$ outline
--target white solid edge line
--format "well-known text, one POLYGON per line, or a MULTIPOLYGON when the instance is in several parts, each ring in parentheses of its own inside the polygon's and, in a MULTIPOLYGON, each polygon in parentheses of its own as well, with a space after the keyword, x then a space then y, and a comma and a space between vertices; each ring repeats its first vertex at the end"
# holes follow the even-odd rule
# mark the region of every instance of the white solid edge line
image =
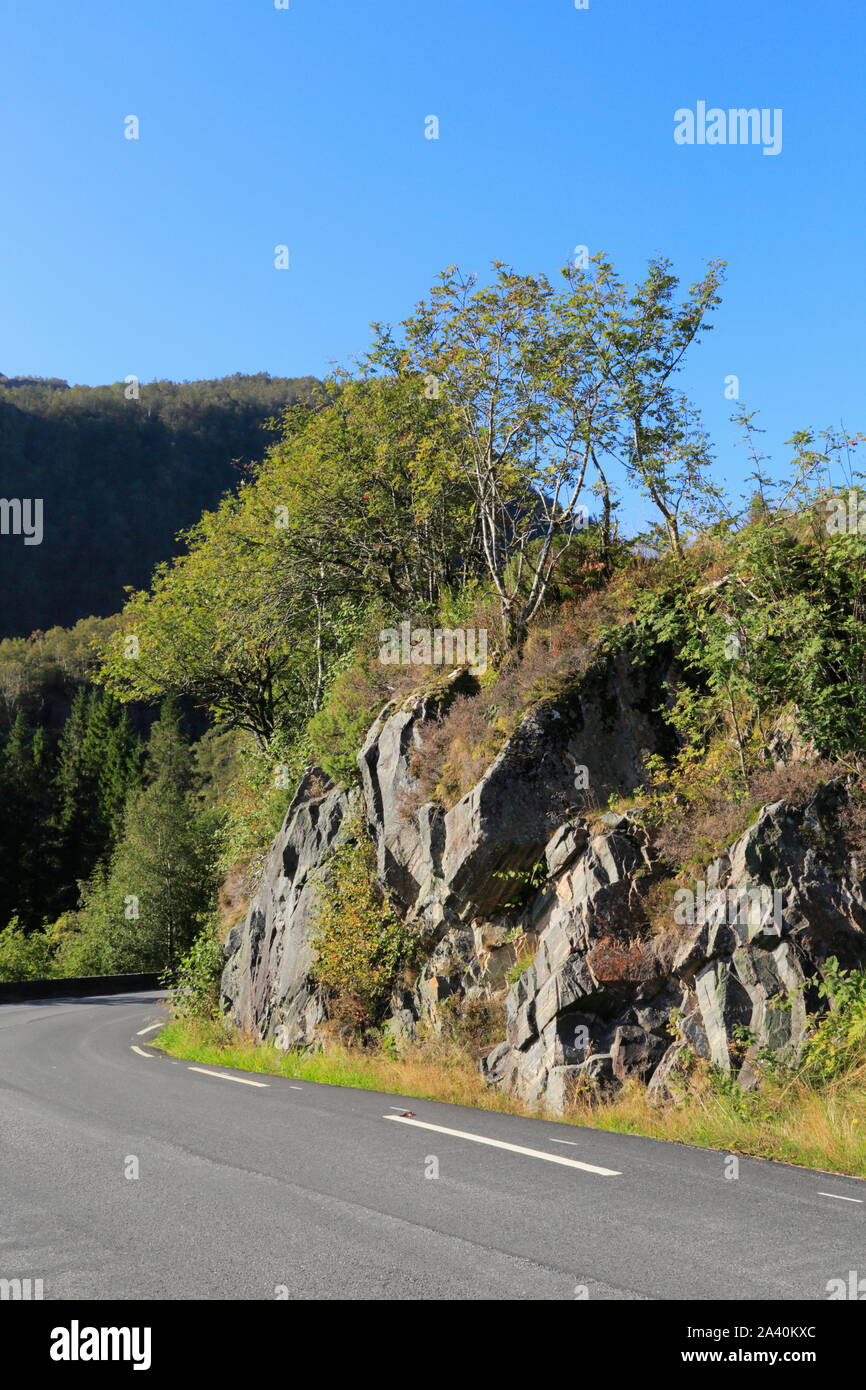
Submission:
POLYGON ((142 1036, 163 1026, 163 1023, 156 1023, 136 1032, 136 1036, 142 1036))
POLYGON ((820 1192, 817 1194, 837 1200, 843 1200, 860 1204, 863 1204, 864 1199, 856 1199, 838 1194, 832 1194, 824 1192, 820 1192))
POLYGON ((620 1176, 621 1172, 589 1164, 563 1156, 521 1146, 483 1136, 396 1115, 385 1115, 382 1119, 414 1126, 513 1152, 604 1176, 620 1176))
POLYGON ((233 1081, 238 1083, 261 1088, 267 1088, 270 1083, 263 1083, 251 1080, 209 1070, 201 1067, 189 1066, 188 1069, 211 1077, 233 1081))
POLYGON ((147 1059, 152 1059, 152 1054, 149 1054, 137 1046, 135 1045, 131 1045, 131 1050, 141 1056, 147 1059))

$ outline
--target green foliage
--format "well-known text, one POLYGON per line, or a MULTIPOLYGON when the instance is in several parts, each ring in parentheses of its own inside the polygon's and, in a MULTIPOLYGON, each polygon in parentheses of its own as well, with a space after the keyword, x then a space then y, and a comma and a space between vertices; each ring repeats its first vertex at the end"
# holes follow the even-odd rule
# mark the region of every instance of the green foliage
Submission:
POLYGON ((167 971, 164 983, 170 987, 170 1004, 175 1015, 182 1019, 211 1019, 217 1017, 220 993, 220 983, 224 962, 222 950, 213 925, 208 925, 201 931, 187 951, 180 959, 174 971, 167 971))
POLYGON ((377 648, 371 640, 356 647, 352 662, 337 673, 320 708, 310 721, 307 728, 307 740, 311 761, 324 770, 336 785, 348 786, 358 780, 357 756, 367 732, 377 713, 390 697, 384 682, 384 672, 377 660, 377 648))
POLYGON ((256 877, 269 847, 281 824, 308 758, 303 744, 281 748, 278 740, 271 751, 262 749, 247 735, 233 731, 227 736, 237 740, 231 770, 224 784, 205 783, 198 793, 204 805, 216 808, 219 818, 215 832, 216 868, 223 877, 240 868, 256 877))
POLYGON ((796 709, 799 727, 826 758, 843 758, 866 747, 866 631, 861 616, 866 604, 866 536, 827 534, 821 494, 806 512, 775 514, 751 521, 684 555, 680 563, 662 562, 651 585, 634 590, 636 640, 648 647, 671 645, 687 679, 670 717, 679 734, 694 750, 706 745, 721 728, 731 736, 743 773, 768 742, 773 721, 784 709, 796 709))
POLYGON ((339 1022, 353 1030, 363 1030, 379 1023, 400 968, 410 963, 417 948, 416 934, 403 923, 383 897, 375 880, 375 855, 359 820, 346 827, 348 838, 334 851, 320 883, 312 936, 315 952, 314 977, 333 997, 332 1014, 339 1022))
POLYGON ((60 738, 54 794, 60 855, 60 878, 65 882, 89 876, 98 861, 111 851, 119 835, 124 809, 130 793, 141 785, 142 746, 124 710, 114 698, 97 689, 81 689, 76 695, 60 738))
POLYGON ((119 617, 82 619, 71 628, 53 627, 46 632, 36 631, 28 638, 18 637, 0 639, 0 727, 7 728, 21 710, 31 719, 40 715, 47 723, 67 715, 69 704, 76 690, 92 680, 100 659, 100 652, 108 637, 119 625, 119 617))
POLYGON ((80 974, 158 970, 171 965, 189 948, 211 905, 214 888, 214 817, 197 809, 194 798, 192 754, 182 734, 178 709, 167 703, 151 733, 143 787, 130 794, 124 814, 122 834, 107 864, 100 865, 82 889, 82 903, 75 920, 75 931, 66 939, 60 956, 64 974, 80 974))
POLYGON ((815 1085, 824 1085, 863 1065, 866 1060, 866 971, 841 969, 837 958, 831 956, 823 965, 823 977, 817 986, 817 995, 828 1003, 828 1011, 816 1021, 803 1053, 800 1073, 815 1085))
POLYGON ((132 594, 123 612, 123 626, 107 649, 101 679, 122 700, 156 701, 169 696, 188 696, 220 724, 247 729, 266 744, 279 722, 307 713, 300 658, 309 634, 305 613, 291 629, 268 604, 267 567, 258 561, 268 538, 252 522, 240 499, 229 496, 214 513, 206 513, 187 537, 187 553, 172 563, 157 566, 149 593, 132 594), (298 642, 294 665, 290 661, 293 638, 298 642))
POLYGON ((512 868, 495 871, 490 877, 510 884, 509 898, 501 905, 508 908, 517 908, 532 900, 547 880, 546 860, 542 857, 532 867, 517 869, 512 868))
POLYGON ((509 986, 515 985, 531 966, 534 960, 534 953, 531 951, 525 951, 506 972, 506 979, 509 986))
POLYGON ((51 862, 44 864, 44 849, 40 841, 39 828, 47 825, 51 811, 51 762, 43 731, 32 725, 20 710, 0 751, 0 841, 2 848, 0 859, 0 923, 17 913, 26 929, 39 923, 51 891, 51 862))
POLYGON ((51 974, 51 942, 44 931, 25 932, 19 923, 17 917, 13 917, 0 932, 0 981, 14 982, 46 978, 51 974))
POLYGON ((256 473, 251 501, 270 522, 277 514, 283 551, 319 580, 321 596, 328 605, 339 596, 361 604, 375 600, 411 609, 435 605, 443 588, 464 582, 478 565, 472 538, 472 498, 462 465, 463 428, 450 403, 428 388, 424 375, 406 371, 378 379, 355 379, 341 373, 327 383, 330 403, 315 412, 289 411, 284 418, 284 433, 256 473))
POLYGON ((699 501, 715 493, 705 477, 709 451, 695 412, 670 383, 719 300, 722 264, 713 264, 679 307, 673 300, 679 285, 666 260, 653 260, 642 283, 630 290, 600 253, 586 269, 564 268, 565 289, 556 291, 545 276, 522 275, 496 261, 492 283, 478 287, 476 277, 447 266, 425 301, 402 323, 398 342, 391 329, 378 325, 371 363, 434 385, 462 425, 460 464, 471 499, 484 570, 498 597, 504 644, 519 650, 557 570, 586 523, 589 499, 601 500, 603 549, 610 547, 615 506, 604 466, 606 458, 619 459, 661 514, 673 552, 680 554, 680 524, 700 511, 699 501))

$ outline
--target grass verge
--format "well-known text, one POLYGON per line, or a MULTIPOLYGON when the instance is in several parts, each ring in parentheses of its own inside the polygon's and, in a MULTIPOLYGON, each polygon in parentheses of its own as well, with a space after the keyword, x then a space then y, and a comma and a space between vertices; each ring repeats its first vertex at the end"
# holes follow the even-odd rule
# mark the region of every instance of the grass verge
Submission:
POLYGON ((695 1067, 675 1101, 661 1105, 648 1103, 644 1089, 636 1084, 625 1087, 614 1100, 605 1102, 589 1096, 576 1098, 565 1115, 553 1117, 530 1108, 513 1097, 487 1087, 469 1055, 458 1046, 431 1041, 397 1055, 333 1045, 320 1052, 283 1052, 269 1044, 259 1044, 230 1031, 219 1022, 176 1020, 167 1025, 152 1043, 172 1056, 200 1063, 333 1085, 380 1091, 511 1114, 552 1119, 565 1123, 683 1143, 730 1153, 770 1159, 855 1177, 866 1177, 866 1065, 853 1069, 837 1080, 818 1088, 797 1077, 777 1081, 766 1079, 759 1093, 747 1095, 720 1083, 710 1072, 695 1067))

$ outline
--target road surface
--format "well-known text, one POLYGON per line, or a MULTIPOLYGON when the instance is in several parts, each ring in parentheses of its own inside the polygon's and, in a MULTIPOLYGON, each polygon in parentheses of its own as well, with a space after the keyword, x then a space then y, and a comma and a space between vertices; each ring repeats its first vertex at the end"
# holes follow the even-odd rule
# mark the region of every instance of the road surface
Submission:
POLYGON ((738 1179, 727 1179, 725 1154, 419 1100, 205 1067, 200 1069, 147 1049, 152 1028, 165 1014, 158 993, 0 1005, 0 1278, 43 1279, 44 1299, 545 1299, 826 1299, 828 1281, 866 1268, 866 1183, 759 1160, 740 1159, 738 1179))

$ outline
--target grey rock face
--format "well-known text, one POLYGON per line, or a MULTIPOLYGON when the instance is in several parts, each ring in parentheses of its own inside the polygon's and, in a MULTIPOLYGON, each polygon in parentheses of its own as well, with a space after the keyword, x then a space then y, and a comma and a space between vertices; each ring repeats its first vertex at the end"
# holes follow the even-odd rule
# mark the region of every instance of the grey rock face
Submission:
POLYGON ((692 917, 673 906, 649 928, 645 893, 661 872, 638 814, 586 816, 586 785, 596 803, 640 784, 646 751, 665 751, 664 669, 635 668, 623 654, 601 660, 569 690, 532 708, 474 789, 445 814, 432 803, 415 808, 413 760, 421 750, 423 727, 467 687, 467 673, 455 672, 428 692, 386 707, 374 723, 359 757, 363 792, 318 791, 312 778, 305 778, 268 858, 262 883, 245 923, 230 934, 222 1000, 231 1017, 255 1038, 275 1038, 281 1046, 310 1045, 325 1018, 326 1003, 311 979, 310 925, 316 886, 355 806, 361 804, 375 843, 380 879, 393 904, 416 925, 426 949, 418 974, 394 991, 389 1029, 400 1043, 442 1024, 446 1005, 477 1000, 502 1007, 502 1040, 482 1063, 488 1082, 556 1112, 582 1087, 611 1091, 632 1080, 647 1084, 652 1097, 670 1095, 680 1063, 693 1054, 749 1087, 757 1082, 761 1048, 794 1057, 805 1039, 810 984, 832 954, 846 967, 866 964, 866 914, 861 867, 841 845, 834 817, 846 794, 841 787, 825 789, 800 809, 782 802, 765 807, 749 830, 709 865, 693 893, 692 917))
MULTIPOLYGON (((694 924, 674 959, 673 971, 686 987, 692 1011, 690 1043, 724 1072, 738 1069, 732 1053, 738 1030, 747 1030, 759 1047, 768 1047, 780 1055, 795 1055, 806 1035, 807 984, 831 955, 846 969, 862 965, 866 959, 866 914, 861 871, 840 845, 833 817, 846 795, 840 788, 827 788, 800 809, 781 802, 764 807, 756 823, 706 870, 708 900, 704 921, 694 924)), ((750 1063, 744 1083, 754 1078, 750 1063)))
POLYGON ((268 856, 261 884, 244 923, 233 929, 225 946, 226 964, 222 980, 222 1004, 230 1019, 258 1041, 269 1037, 285 1048, 311 1044, 325 1015, 323 999, 309 977, 313 956, 309 928, 318 879, 340 837, 352 804, 352 797, 337 788, 316 796, 310 788, 325 779, 318 771, 305 776, 268 856))
POLYGON ((410 770, 413 757, 419 750, 419 732, 427 722, 444 714, 457 695, 477 692, 477 681, 466 671, 456 671, 439 683, 433 692, 411 696, 402 702, 386 706, 369 731, 358 758, 367 817, 368 828, 376 844, 378 873, 393 902, 405 911, 413 908, 423 885, 438 867, 439 813, 432 804, 422 808, 422 813, 414 816, 405 806, 416 782, 410 770))
POLYGON ((505 997, 507 1054, 499 1052, 491 1079, 509 1087, 531 1104, 542 1100, 551 1109, 561 1108, 562 1095, 582 1072, 583 1080, 609 1086, 635 1076, 646 1080, 667 1047, 666 1028, 671 1009, 682 999, 678 990, 671 991, 664 968, 647 937, 641 898, 653 872, 646 833, 626 818, 606 817, 600 826, 577 824, 555 831, 547 850, 548 863, 565 863, 536 923, 538 946, 533 963, 505 997), (555 1072, 557 1086, 549 1088, 555 1072))
POLYGON ((682 937, 671 968, 664 967, 660 938, 648 935, 640 901, 653 864, 644 832, 626 818, 599 826, 576 859, 561 855, 561 845, 580 843, 580 833, 561 828, 549 842, 548 863, 567 863, 556 880, 554 899, 541 920, 535 961, 506 997, 507 1042, 488 1058, 487 1073, 492 1083, 509 1087, 528 1101, 561 1110, 566 1091, 582 1076, 606 1087, 634 1079, 649 1083, 650 1095, 663 1099, 686 1048, 749 1088, 757 1082, 756 1058, 763 1047, 789 1059, 797 1054, 806 1036, 808 986, 830 954, 848 968, 866 963, 866 913, 860 868, 841 848, 832 818, 845 794, 833 788, 820 792, 802 809, 779 803, 765 807, 753 826, 706 869, 706 883, 695 884, 696 920, 678 925, 673 908, 668 928, 682 937))
MULTIPOLYGON (((510 898, 514 884, 503 874, 530 869, 541 859, 553 831, 591 797, 603 803, 613 792, 628 793, 642 780, 644 756, 664 746, 669 734, 657 711, 664 701, 663 668, 636 667, 622 654, 602 660, 570 691, 531 710, 479 783, 444 816, 441 873, 444 906, 462 916, 492 913, 510 898)), ((554 857, 569 854, 569 846, 563 843, 551 851, 554 857)))
MULTIPOLYGON (((478 784, 447 813, 428 803, 415 815, 406 812, 406 799, 414 784, 411 768, 423 723, 440 712, 461 689, 466 675, 455 675, 445 689, 385 709, 372 727, 359 758, 369 825, 377 845, 379 874, 392 899, 436 937, 458 923, 495 913, 513 896, 515 875, 532 869, 542 857, 552 832, 590 798, 605 801, 612 792, 629 793, 641 780, 645 755, 666 748, 671 736, 658 711, 665 699, 663 664, 636 667, 624 653, 600 659, 568 692, 540 703, 527 714, 478 784)), ((566 839, 552 850, 551 873, 579 848, 566 839)))

